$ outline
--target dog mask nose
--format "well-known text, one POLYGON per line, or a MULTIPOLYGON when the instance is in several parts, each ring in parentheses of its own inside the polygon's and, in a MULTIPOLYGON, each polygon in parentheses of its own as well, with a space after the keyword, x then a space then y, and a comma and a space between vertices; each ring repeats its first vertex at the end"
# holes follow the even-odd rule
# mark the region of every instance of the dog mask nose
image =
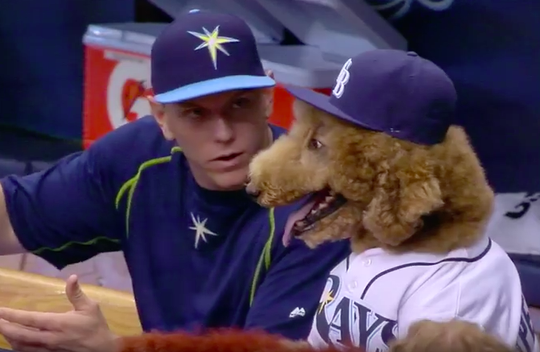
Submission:
POLYGON ((259 196, 261 192, 257 189, 255 187, 251 182, 251 181, 248 177, 248 179, 245 184, 245 189, 247 194, 255 198, 259 196))

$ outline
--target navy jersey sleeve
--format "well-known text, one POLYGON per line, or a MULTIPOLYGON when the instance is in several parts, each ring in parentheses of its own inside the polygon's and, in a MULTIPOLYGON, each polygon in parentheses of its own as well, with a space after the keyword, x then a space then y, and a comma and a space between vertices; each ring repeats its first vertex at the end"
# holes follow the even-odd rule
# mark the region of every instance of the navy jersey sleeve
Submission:
POLYGON ((119 241, 121 234, 114 208, 114 195, 109 178, 109 171, 103 165, 102 153, 104 145, 98 144, 84 152, 67 156, 47 170, 21 177, 17 176, 8 176, 0 181, 5 195, 8 214, 14 231, 22 245, 29 251, 43 258, 60 269, 67 265, 86 260, 101 252, 119 250, 119 241))
POLYGON ((293 241, 288 247, 284 248, 279 237, 275 244, 278 248, 266 275, 258 288, 246 321, 246 328, 261 328, 271 333, 278 334, 290 339, 306 339, 309 333, 316 310, 328 276, 329 272, 350 253, 350 246, 349 241, 343 241, 324 244, 314 249, 310 249, 302 241, 293 241))
POLYGON ((153 130, 141 125, 149 122, 141 121, 129 124, 104 136, 97 141, 86 151, 67 156, 50 168, 40 172, 25 176, 8 176, 0 181, 4 192, 9 217, 14 231, 22 245, 29 251, 43 258, 60 269, 67 265, 83 261, 103 252, 121 250, 120 242, 124 236, 123 218, 115 209, 115 197, 125 177, 136 171, 127 169, 138 166, 123 150, 135 150, 134 142, 143 140, 135 135, 140 130, 153 130))

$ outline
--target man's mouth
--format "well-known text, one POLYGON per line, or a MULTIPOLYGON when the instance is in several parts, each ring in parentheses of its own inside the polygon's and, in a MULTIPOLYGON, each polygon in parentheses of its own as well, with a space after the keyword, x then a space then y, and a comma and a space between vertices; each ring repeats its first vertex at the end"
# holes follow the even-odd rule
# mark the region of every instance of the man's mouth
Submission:
POLYGON ((239 152, 241 153, 233 153, 221 156, 217 158, 213 159, 213 161, 229 161, 233 160, 243 154, 243 153, 239 152))
POLYGON ((299 210, 290 215, 287 222, 284 233, 283 242, 286 247, 292 237, 297 237, 308 231, 312 230, 318 221, 334 213, 347 202, 346 198, 330 189, 326 188, 311 195, 305 205, 299 210))

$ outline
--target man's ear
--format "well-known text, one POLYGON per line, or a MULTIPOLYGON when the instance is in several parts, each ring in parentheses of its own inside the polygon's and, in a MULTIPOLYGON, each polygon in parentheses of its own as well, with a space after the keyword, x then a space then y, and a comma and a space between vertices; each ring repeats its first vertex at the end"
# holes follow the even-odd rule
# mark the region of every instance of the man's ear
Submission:
POLYGON ((269 70, 265 70, 266 75, 273 79, 274 79, 274 75, 273 71, 269 70))
POLYGON ((264 97, 265 111, 265 115, 267 119, 272 115, 274 107, 274 88, 265 88, 264 91, 264 97))
POLYGON ((166 108, 164 104, 159 103, 155 100, 153 96, 147 96, 150 106, 151 112, 160 128, 166 140, 173 140, 174 138, 173 134, 170 131, 166 122, 166 108))
MULTIPOLYGON (((266 116, 268 119, 272 115, 274 106, 274 87, 265 89, 266 99, 266 116)), ((274 79, 274 75, 273 71, 269 70, 265 70, 266 75, 271 78, 274 79)))

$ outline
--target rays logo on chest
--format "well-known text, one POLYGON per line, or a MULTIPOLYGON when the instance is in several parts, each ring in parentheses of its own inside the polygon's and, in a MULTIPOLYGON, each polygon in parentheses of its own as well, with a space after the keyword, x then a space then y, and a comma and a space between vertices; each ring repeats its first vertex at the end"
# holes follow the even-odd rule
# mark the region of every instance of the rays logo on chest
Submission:
POLYGON ((332 344, 337 346, 350 345, 361 346, 371 351, 377 350, 382 351, 387 350, 390 342, 396 338, 397 323, 395 320, 389 319, 375 312, 360 301, 355 301, 342 294, 341 289, 341 281, 339 277, 335 275, 330 275, 327 285, 316 314, 315 321, 316 329, 320 337, 328 344, 332 344))
POLYGON ((190 213, 192 221, 193 226, 188 228, 195 231, 195 241, 194 246, 196 249, 199 248, 200 241, 208 242, 207 236, 219 236, 218 234, 208 229, 206 224, 209 218, 202 219, 198 216, 197 216, 192 213, 190 213))

